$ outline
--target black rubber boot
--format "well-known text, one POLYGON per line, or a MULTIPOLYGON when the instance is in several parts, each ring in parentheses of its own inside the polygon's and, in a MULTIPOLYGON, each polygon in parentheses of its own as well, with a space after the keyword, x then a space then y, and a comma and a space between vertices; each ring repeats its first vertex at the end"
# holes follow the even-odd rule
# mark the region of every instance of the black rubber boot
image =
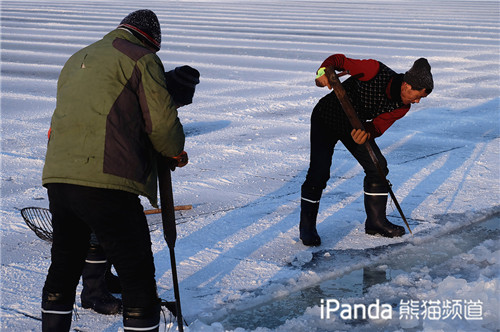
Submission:
POLYGON ((99 245, 91 245, 85 263, 82 273, 83 287, 81 294, 81 299, 82 307, 86 309, 91 309, 99 313, 107 315, 111 315, 120 313, 122 305, 121 300, 115 297, 108 291, 105 278, 107 268, 108 264, 103 250, 99 245))
POLYGON ((159 303, 149 308, 137 308, 123 307, 123 319, 124 331, 138 331, 157 332, 159 331, 160 313, 161 308, 159 303))
POLYGON ((406 233, 403 227, 390 223, 386 217, 386 206, 388 198, 388 189, 386 184, 365 183, 365 188, 364 201, 367 218, 365 224, 365 233, 372 235, 379 235, 390 238, 403 236, 406 233))
POLYGON ((108 262, 106 269, 105 275, 106 285, 108 289, 109 292, 116 294, 120 294, 122 291, 120 282, 119 277, 113 274, 111 270, 111 264, 108 262))
POLYGON ((316 221, 319 208, 319 203, 321 195, 321 191, 315 190, 315 187, 308 191, 303 185, 302 189, 301 200, 301 206, 300 221, 299 226, 300 238, 303 244, 307 246, 319 246, 321 243, 321 239, 317 232, 316 227, 316 221))
POLYGON ((44 290, 42 296, 42 332, 69 332, 71 325, 73 305, 75 296, 74 293, 67 295, 60 293, 51 293, 44 290))
POLYGON ((321 239, 317 232, 316 227, 316 220, 318 212, 319 206, 319 202, 313 203, 306 201, 303 198, 301 201, 301 208, 299 229, 300 233, 300 238, 303 244, 307 246, 319 246, 321 243, 321 239))

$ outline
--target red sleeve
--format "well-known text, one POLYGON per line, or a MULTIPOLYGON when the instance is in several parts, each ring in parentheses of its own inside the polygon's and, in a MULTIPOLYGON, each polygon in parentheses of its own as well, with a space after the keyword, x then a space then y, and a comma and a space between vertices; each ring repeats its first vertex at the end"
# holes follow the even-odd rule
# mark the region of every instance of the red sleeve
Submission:
POLYGON ((387 113, 383 113, 378 116, 370 122, 365 123, 365 130, 370 133, 371 137, 373 138, 381 136, 394 122, 400 119, 406 115, 410 108, 410 105, 406 105, 387 113))
POLYGON ((338 71, 347 71, 352 76, 362 74, 363 76, 357 79, 363 81, 367 81, 373 78, 378 73, 380 66, 379 62, 373 59, 363 60, 351 59, 342 54, 334 54, 325 59, 320 67, 328 67, 332 66, 338 71))

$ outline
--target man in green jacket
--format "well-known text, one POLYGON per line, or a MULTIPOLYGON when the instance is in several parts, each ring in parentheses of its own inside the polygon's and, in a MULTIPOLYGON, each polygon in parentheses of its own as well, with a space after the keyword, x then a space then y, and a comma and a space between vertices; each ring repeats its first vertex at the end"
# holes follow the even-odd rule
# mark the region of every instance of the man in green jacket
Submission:
POLYGON ((56 107, 51 122, 51 130, 43 173, 43 185, 47 187, 53 226, 53 242, 51 252, 51 263, 42 293, 42 331, 69 331, 76 289, 89 247, 90 234, 94 232, 108 259, 114 266, 120 278, 122 289, 124 330, 158 331, 160 304, 156 288, 155 271, 148 225, 138 195, 146 196, 153 206, 157 206, 157 188, 156 153, 173 158, 183 154, 185 136, 177 114, 176 106, 167 90, 162 63, 156 54, 161 45, 161 31, 157 16, 151 10, 138 10, 125 17, 117 28, 98 41, 72 55, 62 69, 58 82, 56 107))

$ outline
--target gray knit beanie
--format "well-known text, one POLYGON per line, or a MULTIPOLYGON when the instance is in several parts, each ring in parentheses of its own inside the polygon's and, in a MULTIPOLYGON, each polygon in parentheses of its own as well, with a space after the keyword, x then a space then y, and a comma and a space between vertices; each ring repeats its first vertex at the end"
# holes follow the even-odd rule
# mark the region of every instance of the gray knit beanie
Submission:
POLYGON ((424 58, 419 58, 421 59, 416 60, 410 70, 405 73, 404 77, 404 81, 412 86, 412 88, 418 90, 425 89, 430 92, 433 88, 433 78, 431 72, 431 67, 428 61, 424 58))
POLYGON ((133 33, 140 38, 146 41, 150 45, 157 51, 160 50, 161 44, 161 33, 160 24, 158 19, 156 15, 153 11, 147 9, 143 9, 132 12, 123 19, 118 27, 127 29, 133 33))

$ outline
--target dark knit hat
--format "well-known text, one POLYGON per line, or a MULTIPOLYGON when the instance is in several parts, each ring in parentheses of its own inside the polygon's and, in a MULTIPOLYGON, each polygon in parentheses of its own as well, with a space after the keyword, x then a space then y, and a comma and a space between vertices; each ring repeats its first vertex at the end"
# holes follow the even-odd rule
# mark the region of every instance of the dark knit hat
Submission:
POLYGON ((200 74, 197 70, 189 66, 185 65, 183 66, 177 67, 171 71, 165 72, 165 76, 167 85, 167 89, 176 104, 181 105, 187 105, 192 103, 192 99, 194 95, 195 91, 195 86, 200 82, 199 78, 200 74))
POLYGON ((123 19, 118 27, 121 28, 126 28, 140 38, 144 40, 153 47, 156 51, 160 50, 161 44, 161 33, 160 24, 158 19, 156 15, 153 11, 147 9, 143 9, 132 12, 123 19))
POLYGON ((428 61, 424 58, 419 58, 421 59, 416 60, 410 70, 405 73, 404 77, 404 81, 412 86, 412 88, 418 90, 425 89, 429 91, 433 89, 433 78, 431 72, 431 67, 428 61))

